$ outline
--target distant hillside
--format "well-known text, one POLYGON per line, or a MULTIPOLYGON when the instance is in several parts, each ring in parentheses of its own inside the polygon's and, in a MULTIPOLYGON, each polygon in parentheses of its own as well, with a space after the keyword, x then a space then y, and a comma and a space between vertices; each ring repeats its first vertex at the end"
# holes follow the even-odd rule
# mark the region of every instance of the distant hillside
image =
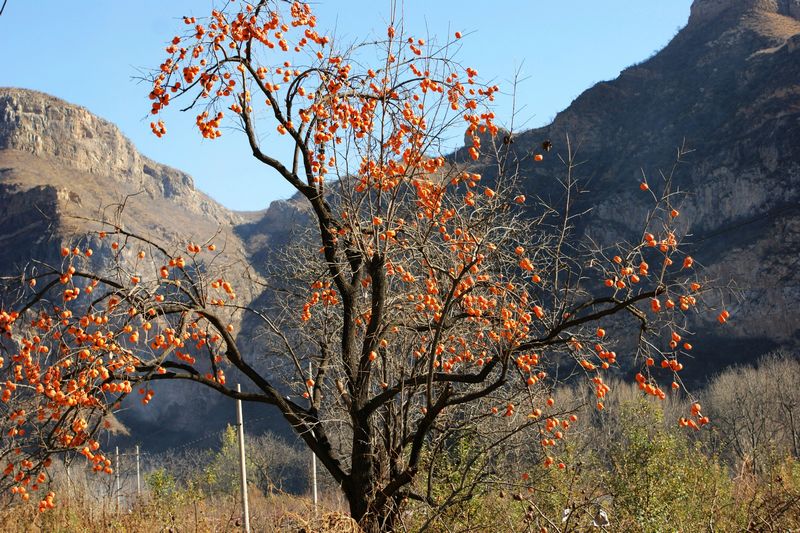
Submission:
MULTIPOLYGON (((40 92, 13 88, 0 88, 0 274, 16 274, 32 260, 59 265, 61 245, 73 246, 78 241, 99 251, 92 259, 98 269, 108 262, 98 241, 86 233, 99 227, 95 219, 119 224, 130 231, 182 249, 188 241, 202 242, 212 238, 234 269, 230 277, 244 303, 259 296, 245 278, 263 272, 269 249, 284 244, 302 211, 294 202, 278 201, 260 213, 231 212, 195 188, 190 175, 143 157, 117 127, 85 109, 40 92)), ((159 386, 159 401, 144 409, 134 401, 122 419, 133 427, 132 441, 144 437, 149 446, 163 447, 193 439, 232 420, 232 403, 207 390, 183 382, 159 386)), ((276 414, 265 417, 263 411, 256 416, 260 422, 254 429, 283 423, 276 414)), ((242 337, 242 345, 251 345, 246 331, 242 337)))

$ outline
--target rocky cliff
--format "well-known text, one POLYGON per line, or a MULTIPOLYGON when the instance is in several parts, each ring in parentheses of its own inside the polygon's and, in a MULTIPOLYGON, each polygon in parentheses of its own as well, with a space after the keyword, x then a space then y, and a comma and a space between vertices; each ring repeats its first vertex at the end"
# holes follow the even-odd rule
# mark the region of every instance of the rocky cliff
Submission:
POLYGON ((46 94, 20 89, 1 89, 0 94, 0 150, 20 152, 92 177, 105 178, 111 177, 115 186, 122 185, 131 190, 145 192, 152 198, 166 198, 182 204, 190 212, 206 216, 220 223, 233 223, 236 217, 195 189, 191 177, 185 173, 157 163, 141 155, 116 126, 92 114, 82 107, 71 105, 46 94))
MULTIPOLYGON (((244 300, 254 297, 249 283, 245 283, 246 266, 247 250, 236 230, 258 214, 245 216, 229 211, 196 189, 190 175, 157 163, 141 155, 114 125, 92 114, 87 110, 42 93, 20 89, 0 89, 0 274, 17 274, 31 259, 60 265, 59 251, 62 245, 71 246, 80 240, 98 251, 92 258, 96 268, 101 268, 109 260, 99 243, 86 236, 87 230, 99 228, 97 220, 119 224, 131 231, 180 248, 192 240, 202 242, 212 237, 219 248, 224 249, 233 267, 229 275, 244 300)), ((166 416, 168 404, 186 410, 190 405, 197 416, 210 416, 219 406, 218 398, 182 384, 174 384, 159 391, 164 405, 155 409, 135 409, 124 418, 146 434, 152 429, 167 428, 160 433, 163 442, 197 432, 197 419, 190 417, 171 418, 166 416)))
POLYGON ((721 283, 732 279, 739 292, 730 304, 737 318, 723 330, 699 321, 697 377, 701 378, 728 364, 749 360, 777 347, 800 350, 800 316, 793 310, 800 293, 800 275, 796 266, 800 255, 800 15, 799 0, 695 0, 688 24, 665 48, 651 58, 622 72, 616 80, 599 83, 582 94, 547 127, 518 133, 513 146, 520 158, 537 150, 544 139, 552 139, 554 152, 541 163, 532 164, 529 156, 521 169, 532 193, 559 205, 563 189, 552 179, 565 171, 555 154, 566 156, 568 136, 581 164, 576 170, 580 190, 573 212, 590 209, 578 227, 606 245, 625 238, 637 239, 630 221, 642 220, 650 199, 637 188, 643 173, 657 185, 660 171, 669 172, 679 146, 691 150, 677 167, 674 184, 686 193, 681 208, 683 222, 692 229, 685 242, 689 250, 721 283))

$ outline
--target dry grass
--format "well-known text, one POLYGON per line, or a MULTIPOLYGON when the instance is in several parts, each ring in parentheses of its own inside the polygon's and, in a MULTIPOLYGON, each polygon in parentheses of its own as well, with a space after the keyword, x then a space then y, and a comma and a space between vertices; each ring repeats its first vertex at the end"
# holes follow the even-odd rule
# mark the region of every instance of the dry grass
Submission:
POLYGON ((800 33, 800 21, 792 18, 774 13, 767 13, 759 12, 748 21, 750 26, 757 31, 762 34, 781 39, 787 39, 799 33, 800 33))
MULTIPOLYGON (((117 510, 113 500, 105 499, 100 501, 68 497, 58 502, 56 509, 40 514, 33 503, 7 506, 0 512, 0 523, 4 532, 13 533, 41 532, 45 533, 104 533, 108 531, 138 533, 161 532, 190 532, 201 533, 242 531, 241 509, 237 499, 230 497, 220 497, 197 499, 190 501, 158 502, 143 498, 128 509, 117 510)), ((325 501, 315 516, 311 501, 307 498, 283 494, 267 495, 257 493, 250 496, 251 529, 255 532, 274 532, 323 533, 330 532, 357 533, 361 530, 335 501, 325 501)))

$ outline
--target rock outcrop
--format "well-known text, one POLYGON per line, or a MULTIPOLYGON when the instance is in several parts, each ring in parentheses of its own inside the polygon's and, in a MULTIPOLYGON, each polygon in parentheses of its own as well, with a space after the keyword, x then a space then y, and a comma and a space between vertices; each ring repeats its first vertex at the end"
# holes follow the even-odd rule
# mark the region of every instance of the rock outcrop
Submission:
POLYGON ((188 174, 155 162, 141 155, 127 138, 113 124, 94 115, 84 108, 66 103, 47 94, 21 89, 0 89, 0 150, 18 151, 63 165, 75 171, 101 177, 112 177, 115 184, 122 184, 135 191, 143 191, 152 197, 161 197, 183 203, 187 210, 216 219, 219 223, 232 223, 237 220, 227 210, 194 188, 193 180, 188 174))
POLYGON ((796 0, 696 0, 691 7, 689 25, 708 22, 715 24, 719 17, 727 15, 739 16, 750 13, 775 14, 800 20, 800 1, 796 0))
MULTIPOLYGON (((61 264, 60 247, 80 244, 97 250, 92 258, 95 268, 101 269, 111 261, 101 243, 86 233, 100 228, 100 222, 119 224, 127 230, 182 250, 188 241, 204 242, 211 237, 231 265, 225 276, 237 287, 237 295, 245 302, 257 296, 248 280, 253 274, 247 262, 248 252, 236 229, 261 214, 244 216, 228 210, 195 188, 189 174, 157 163, 141 155, 114 125, 93 115, 85 109, 35 91, 0 88, 0 274, 17 274, 33 260, 53 265, 61 264)), ((174 383, 158 389, 162 408, 144 409, 134 406, 122 419, 135 426, 139 435, 158 429, 164 446, 173 438, 182 439, 199 431, 196 417, 175 417, 170 413, 186 411, 190 406, 197 417, 219 418, 220 398, 196 387, 174 383)))

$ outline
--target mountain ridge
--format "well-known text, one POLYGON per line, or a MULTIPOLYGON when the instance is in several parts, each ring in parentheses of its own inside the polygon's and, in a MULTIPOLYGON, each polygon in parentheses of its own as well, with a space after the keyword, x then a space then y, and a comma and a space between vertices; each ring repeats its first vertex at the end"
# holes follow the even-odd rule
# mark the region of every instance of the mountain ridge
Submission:
POLYGON ((643 174, 658 184, 659 172, 671 169, 678 146, 691 149, 677 169, 673 184, 687 193, 680 208, 683 226, 693 228, 686 248, 718 281, 734 280, 742 299, 727 302, 734 311, 734 325, 717 334, 707 321, 694 320, 700 337, 707 336, 712 347, 705 355, 712 371, 733 363, 750 361, 775 347, 796 351, 800 345, 800 321, 791 310, 800 293, 800 278, 790 259, 800 255, 800 81, 796 75, 800 68, 800 3, 793 1, 748 0, 741 2, 696 0, 688 24, 665 47, 649 59, 622 71, 619 77, 586 90, 549 125, 516 134, 514 148, 523 163, 520 170, 528 177, 529 191, 557 204, 561 189, 551 178, 563 170, 556 156, 534 165, 526 155, 537 150, 542 139, 552 139, 555 153, 565 156, 567 134, 579 154, 578 185, 584 192, 575 203, 574 211, 592 210, 581 229, 604 243, 637 238, 629 221, 642 218, 647 208, 647 197, 637 188, 643 174), (726 344, 741 344, 737 349, 712 348, 726 344))

